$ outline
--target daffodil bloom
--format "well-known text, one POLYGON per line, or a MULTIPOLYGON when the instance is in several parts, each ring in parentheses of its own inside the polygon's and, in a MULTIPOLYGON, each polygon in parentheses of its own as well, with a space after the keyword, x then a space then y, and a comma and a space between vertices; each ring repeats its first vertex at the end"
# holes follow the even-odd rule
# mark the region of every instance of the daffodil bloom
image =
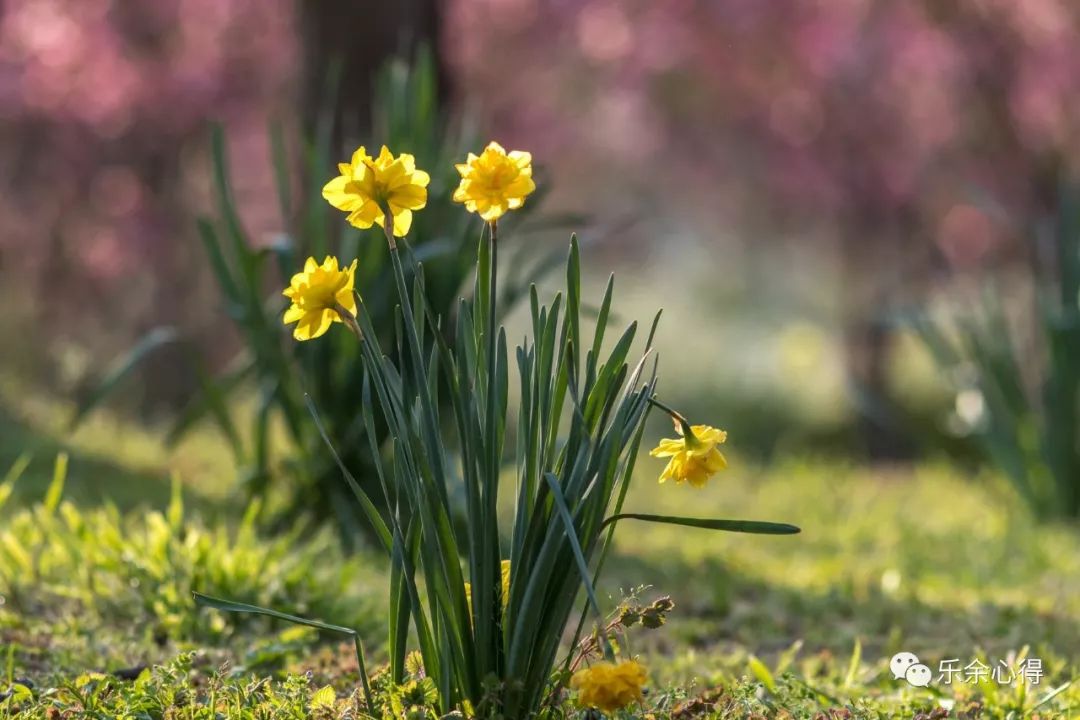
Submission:
MULTIPOLYGON (((501 560, 501 596, 502 608, 504 613, 509 600, 509 590, 511 570, 511 560, 501 560)), ((471 584, 467 582, 464 585, 470 615, 472 611, 472 599, 471 584)))
POLYGON ((303 341, 319 337, 327 331, 333 322, 344 322, 338 311, 339 307, 355 316, 357 308, 353 291, 355 272, 357 264, 355 260, 346 269, 339 269, 338 259, 328 255, 321 265, 309 257, 302 272, 295 274, 283 294, 293 302, 282 318, 285 324, 298 323, 294 331, 294 338, 303 341))
POLYGON ((464 203, 468 211, 478 213, 486 222, 494 221, 510 210, 521 208, 526 196, 533 192, 536 186, 532 178, 531 153, 515 151, 508 152, 496 142, 490 142, 479 156, 470 152, 465 163, 456 165, 461 181, 453 196, 454 201, 464 203))
POLYGON ((718 450, 718 446, 726 441, 727 435, 725 431, 706 425, 695 425, 691 427, 692 437, 685 436, 680 422, 676 421, 675 428, 680 437, 676 439, 663 439, 649 454, 654 457, 671 457, 659 480, 660 484, 671 478, 678 483, 687 482, 698 488, 703 487, 711 476, 727 467, 726 457, 718 450))
POLYGON ((599 662, 574 674, 571 680, 571 687, 578 691, 578 701, 580 705, 611 713, 626 707, 634 701, 643 701, 642 689, 647 680, 645 667, 633 660, 615 664, 608 662, 599 662))
POLYGON ((348 222, 358 228, 367 229, 376 224, 382 225, 386 214, 393 215, 393 236, 404 237, 410 229, 413 211, 424 208, 427 201, 427 186, 430 180, 429 174, 416 168, 414 155, 404 153, 395 157, 386 146, 382 146, 380 154, 374 159, 367 154, 365 147, 361 146, 353 154, 350 162, 338 164, 340 174, 325 185, 322 192, 324 198, 334 207, 348 213, 348 222))

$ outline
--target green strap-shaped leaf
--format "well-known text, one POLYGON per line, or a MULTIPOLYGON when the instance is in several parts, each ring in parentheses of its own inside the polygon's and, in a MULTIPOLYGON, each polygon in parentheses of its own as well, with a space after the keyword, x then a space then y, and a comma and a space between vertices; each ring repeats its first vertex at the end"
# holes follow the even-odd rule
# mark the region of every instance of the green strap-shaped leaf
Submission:
POLYGON ((283 125, 281 121, 274 119, 269 124, 270 151, 281 219, 285 228, 290 228, 293 222, 292 193, 290 179, 288 152, 285 143, 283 125))
MULTIPOLYGON (((561 490, 558 480, 554 474, 547 472, 545 477, 555 500, 555 506, 565 526, 566 532, 590 603, 599 623, 602 625, 603 615, 596 597, 585 557, 579 543, 575 527, 561 490)), ((608 660, 613 660, 613 652, 601 627, 600 638, 605 656, 608 660)))
MULTIPOLYGON (((166 444, 171 447, 175 445, 212 410, 211 406, 217 402, 201 392, 185 407, 166 433, 165 440, 166 444)), ((215 390, 225 402, 231 395, 255 372, 255 364, 250 358, 242 357, 239 365, 225 371, 213 379, 215 390)))
POLYGON ((127 355, 109 370, 105 377, 79 405, 70 423, 71 428, 77 427, 87 415, 113 393, 117 386, 131 374, 148 356, 161 347, 177 341, 181 338, 174 327, 160 327, 152 330, 140 339, 127 355))
POLYGON ((236 306, 241 302, 241 294, 237 284, 230 270, 229 265, 222 250, 222 246, 216 230, 209 220, 205 218, 197 218, 197 226, 200 240, 209 259, 220 289, 224 295, 228 306, 228 312, 234 315, 236 306))
POLYGON ((213 184, 219 212, 231 245, 233 260, 237 265, 245 286, 250 293, 256 285, 255 274, 254 255, 248 245, 236 206, 229 172, 225 133, 221 124, 214 124, 211 128, 211 152, 213 184))
POLYGON ((371 524, 388 555, 392 555, 392 541, 391 534, 376 506, 345 465, 327 433, 312 399, 309 395, 305 394, 304 399, 317 430, 329 450, 331 455, 371 524))
MULTIPOLYGON (((403 564, 395 560, 391 566, 390 614, 389 631, 389 647, 391 675, 394 683, 401 684, 404 680, 404 669, 410 609, 403 564)), ((392 556, 399 557, 402 553, 394 554, 392 550, 392 556)))
POLYGON ((226 399, 226 393, 207 367, 205 360, 196 348, 188 342, 183 342, 181 346, 190 366, 194 368, 200 389, 208 410, 229 442, 235 456, 243 461, 245 457, 244 445, 232 419, 226 399))
POLYGON ((580 327, 581 281, 579 245, 576 234, 572 234, 569 257, 567 264, 567 299, 566 320, 569 330, 569 338, 574 347, 578 349, 582 348, 580 327))
POLYGON ((364 660, 362 644, 358 633, 353 629, 308 619, 257 606, 214 597, 197 592, 192 592, 196 604, 203 607, 207 607, 227 612, 261 615, 330 632, 346 635, 353 638, 358 662, 359 671, 369 712, 373 712, 372 697, 364 660))
POLYGON ((682 517, 632 513, 620 513, 609 517, 604 520, 601 527, 622 520, 630 519, 656 523, 669 524, 706 529, 755 534, 780 535, 786 535, 797 534, 801 532, 800 528, 791 524, 760 521, 749 521, 682 517))

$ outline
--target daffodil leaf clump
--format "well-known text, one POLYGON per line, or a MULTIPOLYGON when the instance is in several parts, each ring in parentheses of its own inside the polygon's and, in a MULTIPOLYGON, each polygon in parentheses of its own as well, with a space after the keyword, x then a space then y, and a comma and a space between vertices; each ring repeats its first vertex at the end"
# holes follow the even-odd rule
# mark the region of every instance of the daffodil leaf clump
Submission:
MULTIPOLYGON (((799 529, 785 524, 622 513, 650 411, 658 407, 673 418, 681 438, 662 441, 653 454, 671 459, 661 478, 699 487, 728 464, 717 447, 727 438, 723 430, 693 424, 657 399, 658 363, 651 348, 659 312, 636 359, 630 355, 639 334, 637 322, 625 327, 605 351, 614 284, 610 280, 591 334, 582 327, 581 261, 577 239, 571 238, 564 291, 545 304, 534 285, 529 292, 530 334, 511 352, 497 317, 499 220, 524 205, 534 189, 531 154, 491 144, 456 167, 461 179, 453 198, 484 220, 477 253, 476 279, 471 298, 459 301, 452 322, 436 313, 426 294, 424 271, 406 239, 414 214, 424 208, 428 176, 409 153, 397 155, 384 146, 376 158, 361 147, 324 188, 324 197, 358 228, 379 226, 388 245, 400 312, 394 360, 381 345, 360 287, 353 288, 354 267, 343 270, 335 258, 308 262, 285 292, 293 302, 283 317, 299 341, 318 338, 338 321, 353 333, 364 363, 363 392, 356 410, 373 453, 381 502, 375 502, 343 465, 343 475, 391 562, 389 646, 391 680, 399 685, 406 677, 409 637, 414 637, 440 713, 459 711, 478 717, 531 718, 570 676, 580 705, 609 713, 640 701, 648 675, 636 658, 617 658, 605 630, 596 588, 615 528, 625 519, 767 534, 791 534, 799 529), (574 649, 591 615, 602 660, 571 673, 575 655, 561 645, 565 629, 577 618, 574 649), (515 458, 514 511, 509 519, 499 513, 500 478, 507 454, 515 458), (508 398, 512 375, 520 398, 511 419, 508 398), (517 446, 510 451, 504 444, 511 421, 517 446), (376 424, 387 427, 385 446, 378 447, 376 424), (357 290, 355 303, 344 296, 346 288, 357 290), (456 507, 459 484, 464 508, 456 507), (460 509, 466 522, 452 521, 460 509)), ((348 629, 202 596, 199 601, 226 611, 261 612, 349 635, 348 629)))

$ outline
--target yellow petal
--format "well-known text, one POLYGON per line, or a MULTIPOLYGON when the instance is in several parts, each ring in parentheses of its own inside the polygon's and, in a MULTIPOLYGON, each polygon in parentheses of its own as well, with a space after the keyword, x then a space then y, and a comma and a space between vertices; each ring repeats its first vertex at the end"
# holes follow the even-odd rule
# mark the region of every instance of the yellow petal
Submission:
POLYGON ((335 313, 328 310, 320 310, 314 312, 308 313, 304 316, 296 327, 294 333, 294 337, 298 340, 303 341, 316 338, 324 334, 332 324, 335 313))
POLYGON ((408 209, 403 209, 393 214, 393 234, 398 237, 404 237, 408 232, 411 226, 412 218, 412 211, 408 209))
POLYGON ((402 162, 398 159, 381 169, 378 174, 379 181, 387 188, 392 189, 396 188, 408 182, 410 175, 402 162))
POLYGON ((468 181, 463 180, 456 190, 454 192, 452 198, 454 202, 465 202, 468 198, 468 181))
POLYGON ((506 195, 523 197, 533 192, 536 188, 535 183, 531 177, 525 175, 521 175, 508 185, 505 191, 506 195))
POLYGON ((426 204, 427 198, 427 191, 424 187, 411 184, 401 186, 393 191, 389 197, 388 202, 393 210, 395 206, 405 209, 416 210, 423 208, 426 204))
POLYGON ((290 324, 299 320, 304 316, 305 311, 296 305, 291 305, 286 311, 283 317, 283 324, 290 324))
POLYGON ((366 229, 371 227, 375 222, 381 218, 381 212, 378 207, 374 202, 366 202, 348 215, 347 220, 351 225, 361 229, 366 229))
POLYGON ((705 466, 710 473, 715 473, 725 469, 728 465, 726 458, 719 450, 713 448, 711 452, 705 457, 705 466))
POLYGON ((527 169, 531 165, 532 159, 531 153, 522 151, 511 151, 508 155, 509 159, 513 161, 518 168, 523 170, 527 169))
POLYGON ((499 204, 491 204, 488 208, 480 213, 481 217, 486 221, 490 222, 499 218, 505 213, 505 207, 499 204))
POLYGON ((668 457, 685 450, 685 444, 682 440, 672 439, 662 439, 657 446, 657 447, 650 451, 650 455, 654 457, 668 457))
POLYGON ((347 191, 352 179, 343 175, 334 178, 325 185, 322 190, 322 195, 333 207, 343 210, 352 210, 357 202, 361 200, 356 194, 347 191))
POLYGON ((421 187, 426 187, 430 182, 430 175, 426 172, 422 170, 415 170, 412 174, 412 183, 421 187))
POLYGON ((351 292, 354 286, 355 274, 357 266, 358 260, 354 259, 350 265, 346 270, 348 278, 344 289, 348 290, 351 292))
POLYGON ((677 478, 677 464, 675 458, 672 458, 666 466, 659 479, 660 484, 669 479, 673 479, 677 478))
POLYGON ((351 164, 352 168, 357 169, 371 162, 370 156, 368 155, 364 146, 360 146, 353 154, 351 158, 351 164))
POLYGON ((339 304, 346 310, 354 316, 357 314, 357 306, 355 294, 351 289, 344 289, 335 294, 335 301, 339 304))

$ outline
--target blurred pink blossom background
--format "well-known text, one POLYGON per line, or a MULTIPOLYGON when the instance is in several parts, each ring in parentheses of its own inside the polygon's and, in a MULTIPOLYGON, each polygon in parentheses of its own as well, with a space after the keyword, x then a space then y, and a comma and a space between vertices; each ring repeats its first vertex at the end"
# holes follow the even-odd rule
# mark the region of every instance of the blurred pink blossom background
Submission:
MULTIPOLYGON (((554 204, 590 210, 601 224, 629 219, 630 228, 609 251, 617 256, 645 244, 734 234, 750 254, 784 242, 818 243, 855 277, 879 286, 882 276, 862 268, 885 268, 906 292, 919 292, 921 279, 949 269, 970 270, 1024 253, 1023 222, 1048 210, 1061 173, 1075 173, 1080 135, 1080 6, 1070 0, 775 0, 456 0, 423 7, 438 16, 440 56, 451 79, 452 103, 475 113, 497 139, 532 150, 555 178, 554 204)), ((193 215, 208 204, 206 132, 209 120, 225 121, 244 219, 256 238, 278 229, 266 151, 265 123, 271 116, 297 121, 302 39, 296 28, 297 5, 283 0, 8 0, 0 6, 0 277, 36 331, 86 345, 98 336, 131 337, 162 321, 197 327, 210 323, 215 302, 193 234, 193 215)), ((852 280, 871 305, 883 298, 852 280)))

